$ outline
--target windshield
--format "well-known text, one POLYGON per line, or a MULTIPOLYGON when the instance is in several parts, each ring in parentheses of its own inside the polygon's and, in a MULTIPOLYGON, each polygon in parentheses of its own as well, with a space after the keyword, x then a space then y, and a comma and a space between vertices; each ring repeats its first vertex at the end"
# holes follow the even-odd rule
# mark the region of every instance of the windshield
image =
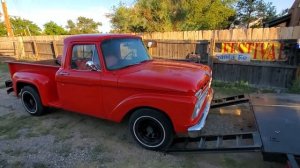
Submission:
POLYGON ((150 60, 150 58, 143 43, 141 39, 135 38, 131 38, 129 39, 113 39, 104 41, 101 45, 102 51, 107 69, 111 70, 115 70, 142 63, 143 62, 150 60))

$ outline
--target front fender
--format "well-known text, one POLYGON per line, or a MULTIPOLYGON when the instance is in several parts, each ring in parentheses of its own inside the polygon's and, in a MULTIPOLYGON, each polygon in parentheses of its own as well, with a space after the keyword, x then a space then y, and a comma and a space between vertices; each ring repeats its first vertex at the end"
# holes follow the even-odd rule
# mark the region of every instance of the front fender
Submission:
POLYGON ((43 105, 47 106, 49 102, 50 95, 51 89, 49 88, 52 88, 51 85, 50 79, 46 76, 34 73, 26 72, 15 72, 12 78, 13 82, 13 87, 15 91, 16 95, 18 95, 18 89, 20 89, 21 88, 17 88, 19 82, 20 83, 24 83, 29 84, 35 86, 38 90, 41 100, 43 105))
POLYGON ((117 105, 110 114, 109 118, 114 121, 119 122, 123 119, 126 114, 131 111, 138 108, 148 107, 156 109, 161 111, 165 113, 170 119, 176 132, 186 132, 186 125, 188 125, 194 108, 194 105, 196 101, 193 97, 189 96, 168 95, 156 94, 137 94, 139 95, 134 95, 127 98, 117 105))

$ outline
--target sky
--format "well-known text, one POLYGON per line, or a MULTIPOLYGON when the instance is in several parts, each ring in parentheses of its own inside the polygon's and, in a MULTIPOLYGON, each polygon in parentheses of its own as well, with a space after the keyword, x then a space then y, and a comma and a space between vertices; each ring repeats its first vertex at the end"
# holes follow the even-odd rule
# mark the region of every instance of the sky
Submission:
MULTIPOLYGON (((124 3, 128 6, 132 6, 135 0, 6 0, 7 4, 8 11, 11 16, 18 16, 22 18, 30 20, 37 24, 39 27, 43 28, 43 26, 46 22, 53 21, 62 26, 66 26, 67 20, 71 19, 71 20, 75 21, 78 16, 82 16, 94 19, 94 21, 100 22, 103 24, 99 29, 100 32, 106 33, 110 31, 111 27, 110 21, 105 15, 112 12, 113 6, 117 6, 120 2, 124 3)), ((289 8, 293 4, 294 0, 264 0, 267 2, 272 2, 275 6, 278 13, 283 9, 289 8)))

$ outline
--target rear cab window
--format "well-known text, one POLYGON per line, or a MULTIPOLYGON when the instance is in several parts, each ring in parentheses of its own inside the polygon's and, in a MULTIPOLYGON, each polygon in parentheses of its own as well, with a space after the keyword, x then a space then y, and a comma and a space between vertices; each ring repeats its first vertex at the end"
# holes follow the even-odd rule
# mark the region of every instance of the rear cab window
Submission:
POLYGON ((71 69, 87 71, 91 71, 91 69, 85 64, 89 61, 92 61, 97 68, 98 69, 100 69, 100 63, 98 54, 97 50, 96 45, 90 44, 77 44, 73 46, 72 50, 71 65, 71 69))

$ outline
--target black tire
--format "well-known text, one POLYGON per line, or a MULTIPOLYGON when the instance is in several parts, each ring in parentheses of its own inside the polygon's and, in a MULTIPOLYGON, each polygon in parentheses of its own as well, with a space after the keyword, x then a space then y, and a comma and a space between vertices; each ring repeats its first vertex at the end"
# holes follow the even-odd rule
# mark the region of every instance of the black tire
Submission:
POLYGON ((24 86, 21 91, 21 99, 23 106, 28 113, 32 115, 37 116, 42 115, 44 111, 44 106, 42 105, 40 97, 36 89, 30 86, 24 86))
POLYGON ((129 128, 132 135, 135 140, 143 147, 147 149, 154 150, 163 150, 167 148, 172 143, 174 135, 172 123, 171 122, 167 116, 160 112, 152 109, 139 109, 132 114, 129 121, 129 128))

